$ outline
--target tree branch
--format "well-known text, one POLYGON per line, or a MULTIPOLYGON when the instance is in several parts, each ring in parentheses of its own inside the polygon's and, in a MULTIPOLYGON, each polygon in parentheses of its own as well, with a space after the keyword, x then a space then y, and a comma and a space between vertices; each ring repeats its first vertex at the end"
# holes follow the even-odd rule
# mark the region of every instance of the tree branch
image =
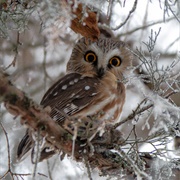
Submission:
POLYGON ((0 102, 4 102, 5 106, 10 113, 16 116, 21 116, 21 124, 25 125, 33 131, 35 132, 39 131, 41 136, 45 137, 46 141, 55 147, 55 149, 58 149, 63 151, 70 155, 71 153, 71 148, 72 140, 67 137, 67 133, 61 126, 57 126, 57 123, 53 120, 51 118, 47 109, 43 109, 42 107, 26 96, 26 94, 19 89, 14 86, 10 81, 8 75, 0 71, 0 102))

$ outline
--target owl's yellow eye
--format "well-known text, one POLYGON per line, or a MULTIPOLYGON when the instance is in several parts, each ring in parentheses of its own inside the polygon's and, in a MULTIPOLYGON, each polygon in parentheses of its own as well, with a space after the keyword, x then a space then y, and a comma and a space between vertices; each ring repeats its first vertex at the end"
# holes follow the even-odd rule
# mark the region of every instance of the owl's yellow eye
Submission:
POLYGON ((109 61, 109 63, 112 67, 113 66, 117 67, 121 65, 121 58, 117 56, 112 57, 109 61))
POLYGON ((94 63, 97 59, 97 57, 95 53, 91 51, 88 51, 85 55, 84 57, 85 61, 89 62, 90 63, 94 63))

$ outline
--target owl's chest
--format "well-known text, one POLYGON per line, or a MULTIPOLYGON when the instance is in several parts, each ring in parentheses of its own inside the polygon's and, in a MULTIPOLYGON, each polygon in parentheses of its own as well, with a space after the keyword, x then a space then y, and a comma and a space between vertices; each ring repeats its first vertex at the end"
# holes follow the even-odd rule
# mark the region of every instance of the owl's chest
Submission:
POLYGON ((125 98, 125 88, 123 84, 121 83, 117 83, 117 81, 111 82, 113 81, 109 82, 105 82, 101 83, 98 87, 97 93, 96 95, 86 108, 80 113, 81 115, 81 119, 85 119, 88 117, 89 117, 93 120, 97 120, 101 122, 114 123, 118 120, 122 111, 122 108, 124 104, 125 98))
MULTIPOLYGON (((113 123, 117 122, 121 114, 123 105, 124 105, 125 97, 125 90, 122 86, 123 90, 124 91, 119 91, 119 89, 110 89, 103 98, 99 101, 101 105, 99 108, 97 113, 99 114, 99 119, 108 123, 113 123)), ((98 107, 98 104, 97 105, 98 107)))

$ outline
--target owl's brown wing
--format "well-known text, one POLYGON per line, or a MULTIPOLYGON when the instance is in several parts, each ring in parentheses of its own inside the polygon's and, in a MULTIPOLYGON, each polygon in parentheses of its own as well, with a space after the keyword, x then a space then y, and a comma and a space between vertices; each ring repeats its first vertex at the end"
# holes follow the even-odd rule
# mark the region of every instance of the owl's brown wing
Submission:
POLYGON ((75 73, 71 73, 66 75, 54 84, 46 93, 43 98, 40 104, 44 107, 50 106, 51 108, 51 114, 50 112, 51 117, 59 123, 61 124, 61 122, 65 119, 65 115, 70 116, 75 115, 91 103, 94 99, 98 92, 97 88, 99 83, 99 78, 83 77, 79 74, 75 73))
MULTIPOLYGON (((65 118, 65 116, 71 116, 76 114, 91 103, 94 99, 94 96, 98 93, 97 90, 97 86, 99 82, 99 80, 95 78, 87 77, 83 77, 79 74, 75 73, 71 73, 66 75, 56 82, 46 93, 42 99, 41 104, 44 107, 50 106, 51 107, 51 111, 50 116, 60 124, 62 123, 65 118)), ((34 144, 34 140, 32 139, 30 131, 27 130, 26 134, 25 135, 21 141, 18 147, 17 154, 18 159, 21 160, 28 151, 32 148, 32 158, 33 160, 34 144)), ((52 149, 52 151, 48 150, 48 147, 44 147, 44 148, 41 153, 40 160, 41 161, 51 156, 55 153, 52 149)))

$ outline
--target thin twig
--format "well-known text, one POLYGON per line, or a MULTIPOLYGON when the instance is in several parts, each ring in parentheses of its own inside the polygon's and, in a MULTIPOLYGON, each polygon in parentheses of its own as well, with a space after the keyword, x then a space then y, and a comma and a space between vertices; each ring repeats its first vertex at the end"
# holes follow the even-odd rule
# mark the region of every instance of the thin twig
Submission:
POLYGON ((10 153, 10 148, 8 136, 6 131, 4 127, 0 121, 0 125, 5 135, 6 140, 7 144, 7 148, 8 158, 8 170, 7 171, 1 178, 5 177, 10 171, 10 174, 12 174, 11 169, 11 162, 10 164, 11 160, 10 153))
POLYGON ((178 17, 174 12, 171 7, 168 0, 165 0, 164 4, 166 8, 165 7, 164 13, 165 11, 168 15, 168 8, 178 22, 179 23, 180 23, 180 19, 178 17))
POLYGON ((51 180, 53 180, 52 175, 52 170, 50 168, 50 163, 48 159, 47 161, 47 166, 49 178, 51 180))
POLYGON ((112 10, 113 0, 109 0, 109 2, 107 14, 107 19, 109 20, 112 14, 112 10))
POLYGON ((85 165, 87 169, 87 173, 89 178, 89 180, 93 180, 92 177, 91 172, 91 168, 88 161, 87 156, 85 154, 84 159, 85 165))
MULTIPOLYGON (((155 26, 153 25, 164 23, 164 21, 162 20, 159 21, 150 23, 146 25, 138 27, 124 33, 119 34, 118 38, 120 36, 125 36, 135 33, 135 32, 140 30, 144 30, 149 27, 151 26, 155 26)), ((174 19, 175 18, 170 18, 165 21, 168 22, 174 19)))
POLYGON ((126 24, 129 19, 131 15, 136 9, 138 0, 135 0, 132 8, 129 12, 128 16, 127 17, 124 21, 124 22, 121 23, 121 24, 114 28, 110 28, 113 30, 118 30, 119 29, 126 24))
POLYGON ((115 129, 126 122, 133 119, 136 115, 141 113, 147 110, 152 107, 153 107, 153 104, 148 104, 150 105, 145 106, 140 109, 141 104, 142 104, 147 101, 146 97, 136 108, 128 117, 121 121, 115 124, 113 128, 115 129))
POLYGON ((120 148, 119 150, 118 148, 118 151, 120 154, 128 163, 134 170, 135 174, 137 175, 138 179, 143 177, 144 178, 150 179, 150 176, 143 171, 139 169, 135 162, 120 148))
POLYGON ((0 179, 4 179, 7 175, 9 172, 12 179, 14 179, 14 175, 16 177, 18 177, 18 176, 22 178, 21 176, 28 176, 32 174, 29 173, 25 174, 17 173, 13 173, 11 169, 11 163, 10 148, 8 135, 2 123, 0 121, 0 125, 5 135, 6 140, 7 144, 7 148, 8 158, 8 170, 4 173, 5 174, 1 176, 0 179))
POLYGON ((9 67, 13 66, 13 68, 16 64, 18 54, 19 48, 20 44, 21 46, 20 39, 20 34, 21 33, 17 32, 17 38, 15 47, 14 52, 15 50, 15 55, 12 62, 5 68, 6 71, 9 67))

